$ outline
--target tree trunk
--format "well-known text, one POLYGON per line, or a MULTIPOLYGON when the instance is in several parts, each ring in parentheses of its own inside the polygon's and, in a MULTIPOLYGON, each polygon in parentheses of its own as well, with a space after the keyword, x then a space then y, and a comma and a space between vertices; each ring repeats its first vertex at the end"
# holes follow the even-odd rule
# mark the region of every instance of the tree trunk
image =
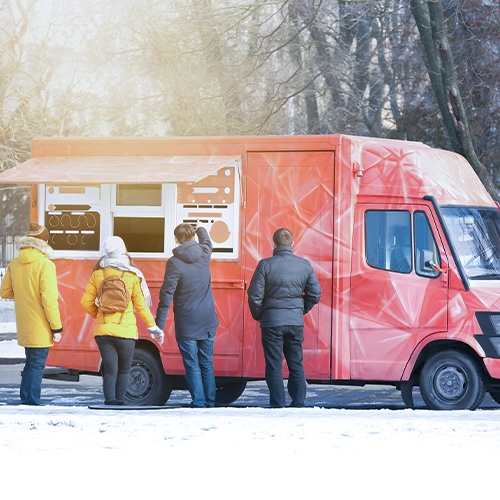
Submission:
POLYGON ((411 9, 419 31, 426 58, 426 63, 432 87, 443 119, 443 123, 451 142, 453 150, 462 155, 468 160, 490 194, 495 200, 499 200, 499 194, 487 169, 480 161, 475 152, 462 99, 459 91, 454 62, 448 41, 441 0, 411 0, 411 9))

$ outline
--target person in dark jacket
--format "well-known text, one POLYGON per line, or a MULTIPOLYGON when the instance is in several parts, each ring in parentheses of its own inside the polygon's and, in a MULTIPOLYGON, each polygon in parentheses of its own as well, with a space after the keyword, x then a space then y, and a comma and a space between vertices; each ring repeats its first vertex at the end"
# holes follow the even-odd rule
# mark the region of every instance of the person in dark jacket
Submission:
POLYGON ((206 229, 200 226, 195 230, 192 225, 184 223, 177 226, 174 231, 175 241, 180 245, 173 250, 173 255, 167 262, 163 285, 160 290, 160 298, 156 316, 156 325, 163 330, 171 303, 173 302, 174 319, 176 340, 181 353, 185 370, 185 376, 192 399, 191 407, 214 407, 216 388, 213 363, 214 342, 218 324, 211 284, 210 261, 212 250, 212 243, 206 229), (196 234, 199 242, 194 239, 196 234))
POLYGON ((280 228, 273 235, 274 248, 272 257, 262 259, 257 266, 248 289, 248 300, 252 317, 260 323, 266 367, 265 376, 270 395, 270 407, 280 408, 285 406, 285 393, 283 381, 282 356, 284 354, 289 371, 287 390, 291 398, 291 407, 301 407, 305 406, 306 385, 305 372, 303 366, 304 316, 320 301, 321 293, 319 282, 309 261, 293 254, 292 250, 293 238, 291 231, 285 228, 280 228))

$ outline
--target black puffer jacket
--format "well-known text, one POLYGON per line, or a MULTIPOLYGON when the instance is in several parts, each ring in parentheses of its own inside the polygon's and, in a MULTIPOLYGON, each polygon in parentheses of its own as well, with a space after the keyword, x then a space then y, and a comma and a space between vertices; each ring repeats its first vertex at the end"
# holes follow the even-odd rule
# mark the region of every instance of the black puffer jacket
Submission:
POLYGON ((194 240, 187 242, 173 249, 173 256, 167 262, 163 285, 160 290, 160 299, 156 317, 156 324, 163 329, 168 313, 169 308, 173 300, 173 306, 176 338, 190 340, 197 340, 206 339, 209 333, 214 335, 218 325, 211 285, 210 258, 212 251, 212 243, 206 230, 201 226, 197 231, 199 243, 194 240))
POLYGON ((310 311, 314 305, 319 302, 321 295, 320 285, 309 261, 293 254, 291 247, 287 246, 279 246, 274 249, 273 256, 260 261, 255 271, 248 289, 248 298, 250 310, 254 319, 260 321, 260 327, 269 327, 289 325, 304 325, 303 315, 310 311))

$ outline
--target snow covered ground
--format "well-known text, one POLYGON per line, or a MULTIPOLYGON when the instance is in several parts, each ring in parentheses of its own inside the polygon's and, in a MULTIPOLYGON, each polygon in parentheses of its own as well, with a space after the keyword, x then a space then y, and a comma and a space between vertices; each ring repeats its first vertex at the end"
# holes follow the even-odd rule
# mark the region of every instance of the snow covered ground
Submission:
POLYGON ((13 301, 0 299, 0 358, 17 358, 24 359, 24 349, 17 345, 15 338, 16 327, 13 301))
POLYGON ((24 349, 18 345, 16 340, 8 340, 4 341, 0 341, 0 358, 24 358, 25 356, 24 349))
MULTIPOLYGON (((74 406, 67 402, 38 407, 0 405, 0 471, 4 492, 11 491, 18 498, 121 499, 164 498, 174 495, 187 499, 209 498, 226 499, 312 499, 316 498, 389 499, 462 499, 497 493, 498 449, 500 442, 500 408, 474 411, 438 412, 423 410, 352 410, 319 408, 277 409, 241 407, 200 410, 172 406, 157 410, 90 410, 84 405, 74 406)), ((0 341, 0 357, 23 357, 24 353, 14 340, 0 341)), ((0 322, 0 331, 11 328, 0 322)))
MULTIPOLYGON (((22 498, 29 491, 35 491, 38 498, 51 500, 55 498, 86 499, 92 498, 133 499, 178 495, 185 499, 211 498, 224 499, 318 498, 387 499, 468 499, 480 495, 497 494, 497 447, 500 443, 500 409, 448 412, 399 409, 346 410, 314 407, 301 409, 276 409, 249 407, 220 408, 200 410, 170 405, 158 410, 89 410, 83 402, 84 394, 81 389, 75 389, 75 394, 58 395, 57 383, 44 381, 43 393, 52 396, 50 405, 35 407, 0 404, 0 473, 5 485, 22 498)), ((17 386, 3 389, 17 394, 17 386)))
POLYGON ((144 411, 90 410, 84 407, 10 407, 0 407, 0 469, 4 484, 20 493, 33 488, 39 498, 147 498, 150 494, 162 499, 173 494, 186 498, 260 498, 346 498, 463 499, 497 492, 497 447, 500 442, 500 415, 499 411, 453 412, 362 410, 223 408, 200 410, 177 408, 144 411))
POLYGON ((0 358, 13 358, 24 359, 25 356, 24 349, 18 345, 16 340, 7 340, 5 341, 0 341, 0 358))

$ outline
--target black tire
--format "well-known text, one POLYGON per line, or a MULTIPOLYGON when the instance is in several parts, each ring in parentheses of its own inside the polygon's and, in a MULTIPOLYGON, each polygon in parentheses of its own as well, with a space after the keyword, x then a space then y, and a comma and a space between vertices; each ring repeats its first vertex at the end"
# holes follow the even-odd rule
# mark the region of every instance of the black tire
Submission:
POLYGON ((427 408, 435 410, 475 410, 482 402, 486 392, 483 374, 475 360, 469 354, 453 350, 447 350, 433 354, 426 362, 422 369, 420 379, 420 391, 427 408))
POLYGON ((137 348, 135 350, 129 378, 129 383, 125 397, 126 404, 145 406, 143 405, 155 405, 160 406, 164 405, 170 396, 172 389, 172 385, 169 378, 165 374, 160 360, 158 356, 145 349, 137 348))
POLYGON ((217 382, 216 399, 215 404, 223 406, 234 402, 241 396, 244 391, 246 387, 247 381, 244 379, 237 379, 235 380, 224 381, 220 383, 217 382))

